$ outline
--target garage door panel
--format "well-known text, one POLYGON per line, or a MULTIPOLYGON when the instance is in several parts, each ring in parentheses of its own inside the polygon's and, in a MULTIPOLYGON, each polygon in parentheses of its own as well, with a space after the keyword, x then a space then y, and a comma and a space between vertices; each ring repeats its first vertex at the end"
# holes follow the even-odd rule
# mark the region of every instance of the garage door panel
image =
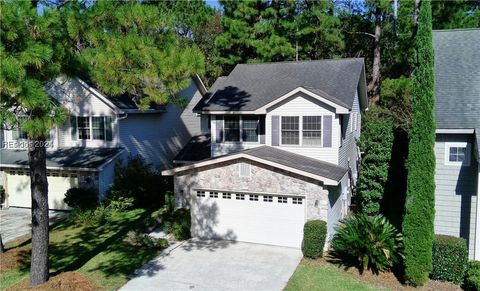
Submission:
MULTIPOLYGON (((22 174, 7 174, 7 182, 8 200, 9 206, 31 208, 31 203, 30 176, 22 174)), ((48 183, 49 209, 68 209, 68 207, 63 201, 67 190, 73 187, 78 187, 78 178, 69 176, 70 177, 48 176, 47 179, 48 183)))
POLYGON ((303 236, 303 226, 305 219, 305 209, 303 204, 292 204, 292 199, 288 197, 288 203, 279 203, 274 196, 272 202, 267 202, 263 201, 263 197, 259 195, 259 201, 250 201, 248 195, 245 195, 245 200, 237 200, 233 193, 230 199, 224 199, 219 192, 219 198, 202 197, 192 196, 192 232, 194 236, 205 238, 224 239, 294 247, 300 248, 303 236))

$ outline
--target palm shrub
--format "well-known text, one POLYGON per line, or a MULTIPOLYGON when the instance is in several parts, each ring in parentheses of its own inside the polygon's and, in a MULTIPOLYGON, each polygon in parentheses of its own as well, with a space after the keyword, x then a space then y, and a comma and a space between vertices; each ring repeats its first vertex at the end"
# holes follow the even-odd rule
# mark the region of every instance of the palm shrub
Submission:
POLYGON ((361 213, 345 219, 341 225, 337 227, 337 231, 332 240, 333 254, 346 264, 350 264, 358 267, 361 272, 367 269, 377 273, 391 267, 395 264, 399 263, 402 257, 403 244, 401 235, 392 224, 388 222, 386 218, 381 215, 371 216, 361 213))

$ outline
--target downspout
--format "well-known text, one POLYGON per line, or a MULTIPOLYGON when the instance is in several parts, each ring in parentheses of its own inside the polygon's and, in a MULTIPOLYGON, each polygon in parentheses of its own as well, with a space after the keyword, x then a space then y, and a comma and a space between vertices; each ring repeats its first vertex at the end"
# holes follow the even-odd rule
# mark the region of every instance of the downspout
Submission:
POLYGON ((480 156, 479 158, 479 162, 477 166, 478 175, 477 180, 477 189, 476 210, 476 221, 475 234, 474 255, 474 259, 476 260, 480 260, 480 198, 479 200, 480 192, 480 156))

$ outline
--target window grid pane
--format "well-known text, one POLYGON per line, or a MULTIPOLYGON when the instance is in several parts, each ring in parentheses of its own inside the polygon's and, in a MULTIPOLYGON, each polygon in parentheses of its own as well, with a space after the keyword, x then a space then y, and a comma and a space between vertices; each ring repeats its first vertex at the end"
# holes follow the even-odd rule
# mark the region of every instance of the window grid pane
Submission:
POLYGON ((224 123, 225 141, 240 141, 240 120, 238 116, 225 116, 224 119, 224 123))
POLYGON ((243 117, 242 120, 242 140, 246 142, 257 142, 258 140, 258 125, 259 121, 258 118, 254 117, 243 117))
POLYGON ((105 138, 104 121, 104 117, 92 117, 92 123, 93 139, 100 140, 104 140, 105 138))
POLYGON ((282 116, 281 120, 282 132, 281 130, 282 136, 282 144, 290 144, 295 145, 299 144, 299 117, 297 116, 282 116))
POLYGON ((449 152, 449 161, 452 162, 463 162, 465 161, 466 153, 466 147, 450 147, 449 152))
POLYGON ((304 116, 303 119, 303 144, 306 145, 316 145, 320 146, 321 144, 321 116, 304 116))
POLYGON ((89 117, 77 117, 78 137, 80 139, 90 139, 90 122, 89 117))

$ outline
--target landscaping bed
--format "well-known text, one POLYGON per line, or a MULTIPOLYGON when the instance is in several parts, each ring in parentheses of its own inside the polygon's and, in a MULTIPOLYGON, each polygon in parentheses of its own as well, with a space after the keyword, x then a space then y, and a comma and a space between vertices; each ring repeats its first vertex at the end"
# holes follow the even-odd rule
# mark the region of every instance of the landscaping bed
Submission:
POLYGON ((357 268, 345 268, 333 263, 329 262, 330 258, 320 258, 315 260, 307 259, 302 260, 297 269, 290 279, 285 289, 286 291, 309 290, 339 290, 337 291, 348 290, 420 290, 433 291, 462 290, 459 286, 449 282, 445 282, 430 280, 422 287, 416 288, 402 284, 392 272, 379 272, 378 276, 370 272, 360 273, 357 268))
MULTIPOLYGON (((50 246, 49 250, 51 278, 48 283, 38 287, 38 290, 108 290, 117 289, 127 282, 128 278, 135 270, 149 261, 161 252, 161 248, 147 248, 134 246, 126 240, 128 231, 142 229, 145 218, 151 213, 141 208, 129 211, 112 213, 104 218, 83 223, 70 219, 66 219, 53 226, 50 232, 50 246)), ((0 273, 1 289, 22 290, 28 285, 29 263, 31 244, 29 238, 24 238, 8 244, 6 253, 0 255, 1 266, 0 273)))

